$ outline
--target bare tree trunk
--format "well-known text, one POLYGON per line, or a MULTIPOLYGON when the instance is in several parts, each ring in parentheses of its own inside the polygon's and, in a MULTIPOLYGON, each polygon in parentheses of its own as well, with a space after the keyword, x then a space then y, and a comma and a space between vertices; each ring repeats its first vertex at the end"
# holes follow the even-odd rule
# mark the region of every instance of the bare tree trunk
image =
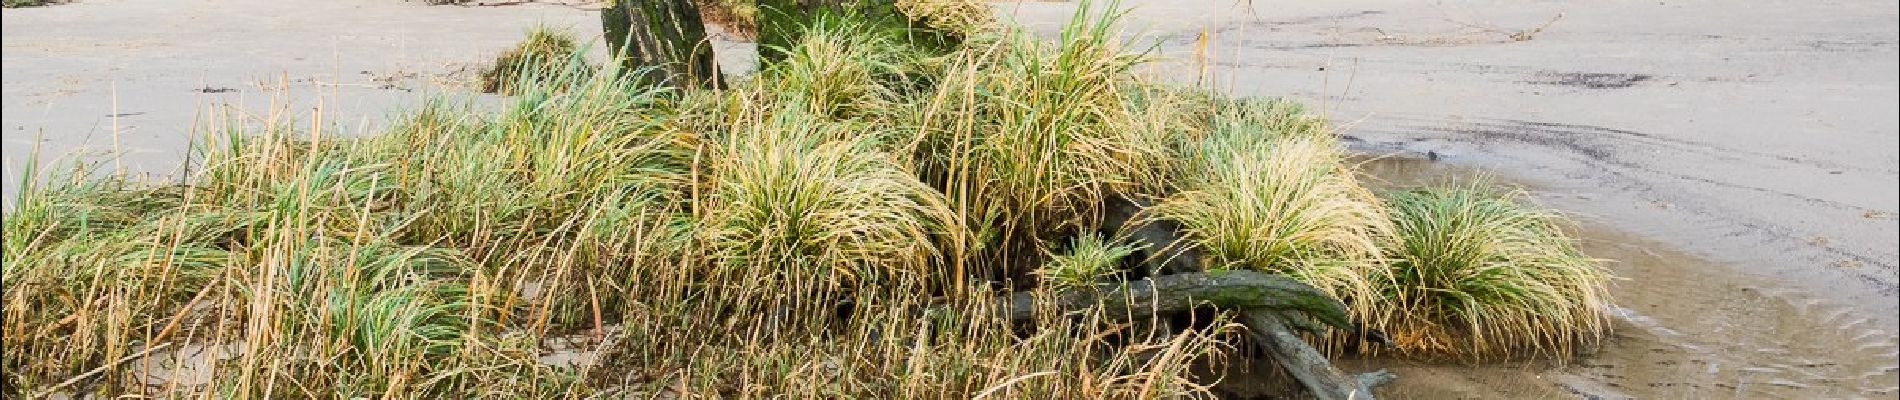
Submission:
POLYGON ((707 38, 698 8, 691 0, 618 0, 602 11, 603 31, 609 43, 610 53, 623 63, 625 73, 636 74, 643 82, 679 87, 718 87, 722 85, 711 45, 707 38))

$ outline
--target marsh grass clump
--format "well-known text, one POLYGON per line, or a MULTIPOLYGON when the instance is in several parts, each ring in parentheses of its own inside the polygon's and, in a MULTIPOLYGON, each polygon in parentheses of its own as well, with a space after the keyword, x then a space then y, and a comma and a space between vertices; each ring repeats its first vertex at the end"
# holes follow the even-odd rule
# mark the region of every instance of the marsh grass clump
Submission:
MULTIPOLYGON (((818 25, 776 65, 727 89, 668 89, 577 62, 586 55, 555 33, 532 33, 528 43, 555 43, 556 57, 525 45, 499 84, 513 95, 494 107, 436 100, 400 116, 379 136, 340 135, 281 113, 227 114, 202 127, 185 182, 145 182, 85 169, 46 180, 29 179, 4 218, 3 388, 5 395, 441 398, 445 397, 1208 398, 1240 326, 1229 313, 1212 313, 1186 325, 1123 322, 1106 308, 1060 311, 1048 301, 1054 291, 1132 277, 1122 267, 1143 250, 1104 226, 1103 201, 1113 197, 1156 200, 1139 218, 1171 220, 1214 268, 1249 268, 1297 277, 1353 304, 1354 316, 1435 335, 1461 317, 1489 344, 1539 337, 1520 328, 1591 305, 1523 295, 1511 301, 1535 311, 1492 311, 1485 319, 1440 313, 1403 320, 1383 307, 1444 307, 1433 282, 1386 277, 1380 268, 1406 248, 1388 248, 1390 223, 1375 197, 1357 184, 1325 125, 1288 102, 1245 100, 1151 84, 1129 72, 1144 56, 1124 49, 1112 24, 1120 14, 1081 8, 1058 43, 1039 43, 1020 31, 987 32, 942 51, 845 17, 818 25), (1017 320, 992 305, 1008 291, 1032 291, 1034 320, 1017 320), (155 365, 197 364, 205 382, 174 381, 155 365)), ((1536 285, 1582 287, 1586 277, 1541 273, 1536 285)))
POLYGON ((580 56, 578 41, 571 32, 537 25, 529 30, 525 39, 497 57, 493 65, 482 71, 479 77, 481 92, 515 95, 519 87, 561 81, 551 75, 570 72, 569 64, 586 64, 580 56))
POLYGON ((1393 191, 1384 194, 1396 237, 1386 252, 1391 261, 1388 278, 1383 280, 1379 294, 1392 306, 1383 312, 1386 327, 1399 347, 1406 352, 1485 358, 1530 354, 1548 354, 1562 358, 1600 339, 1607 327, 1609 273, 1596 260, 1583 255, 1563 229, 1565 220, 1558 214, 1525 203, 1521 192, 1475 185, 1393 191))
MULTIPOLYGON (((239 397, 291 393, 306 397, 454 397, 469 393, 571 394, 581 373, 537 363, 541 337, 563 330, 601 328, 633 294, 622 286, 638 269, 681 250, 683 217, 676 210, 691 144, 651 123, 651 92, 613 75, 556 72, 547 73, 561 81, 521 88, 516 104, 492 116, 438 101, 401 118, 387 134, 363 139, 300 131, 279 112, 264 120, 216 119, 195 152, 200 163, 188 185, 159 185, 88 173, 27 188, 6 219, 7 348, 7 390, 13 394, 56 389, 118 393, 216 392, 239 397), (171 379, 103 362, 161 346, 242 347, 242 353, 211 357, 212 381, 204 385, 143 386, 171 379), (118 367, 80 387, 51 387, 56 381, 100 367, 118 367), (551 296, 586 289, 590 296, 551 296)), ((169 354, 156 354, 153 362, 171 362, 169 354)))
POLYGON ((734 283, 767 285, 766 292, 780 292, 794 286, 813 290, 797 292, 806 300, 830 304, 839 291, 854 288, 924 288, 920 282, 945 275, 936 270, 941 233, 953 228, 941 193, 926 186, 900 167, 896 159, 878 148, 875 134, 852 131, 849 125, 827 124, 797 111, 770 114, 753 126, 738 126, 705 166, 710 178, 703 207, 706 240, 722 272, 735 274, 734 283))
POLYGON ((1357 181, 1330 137, 1286 135, 1239 123, 1245 129, 1216 129, 1198 144, 1188 146, 1192 154, 1182 161, 1181 190, 1147 210, 1147 218, 1163 218, 1180 223, 1190 245, 1200 246, 1210 257, 1211 267, 1252 269, 1289 275, 1348 301, 1356 317, 1373 313, 1373 278, 1381 257, 1378 245, 1389 232, 1377 198, 1357 181))
POLYGON ((990 3, 985 0, 897 0, 894 5, 914 23, 948 32, 963 37, 981 34, 996 28, 996 23, 990 3))
POLYGON ((860 119, 870 121, 890 121, 907 117, 899 114, 910 110, 904 104, 922 90, 931 72, 931 62, 925 52, 899 36, 880 31, 866 21, 850 18, 824 18, 808 29, 794 48, 782 50, 784 58, 763 74, 772 77, 757 82, 774 84, 771 88, 758 87, 752 90, 768 97, 779 97, 789 105, 804 105, 812 114, 839 119, 860 119))
MULTIPOLYGON (((1132 113, 1121 104, 1012 105, 1016 93, 1055 102, 1066 88, 1085 88, 1103 100, 1123 81, 1119 67, 1089 63, 1128 59, 1099 46, 1068 70, 1088 77, 1002 77, 1006 74, 1055 72, 1059 52, 991 47, 948 55, 984 72, 960 77, 1012 86, 1008 95, 983 99, 984 116, 946 125, 921 122, 914 111, 940 96, 941 71, 889 43, 819 32, 785 65, 731 90, 666 90, 577 66, 527 63, 498 111, 436 100, 402 116, 381 136, 341 136, 271 113, 258 120, 234 113, 205 127, 188 184, 159 184, 84 172, 27 189, 5 218, 5 391, 10 395, 63 391, 106 394, 412 398, 624 395, 948 398, 975 396, 1081 398, 1208 396, 1192 365, 1219 362, 1235 326, 1222 317, 1193 329, 1170 331, 1108 323, 1106 312, 1048 313, 1026 331, 991 307, 992 287, 973 277, 999 266, 967 258, 968 218, 946 193, 947 169, 927 181, 909 144, 920 129, 970 123, 971 129, 933 131, 945 143, 987 142, 984 165, 1001 166, 1004 157, 1032 156, 1069 165, 1069 185, 1129 186, 1130 178, 1074 170, 1120 168, 1126 176, 1143 170, 1117 156, 1077 155, 1124 137, 1112 127, 1132 113), (204 363, 209 382, 168 384, 165 374, 113 362, 154 348, 214 348, 204 363), (592 362, 566 364, 541 361, 553 340, 579 340, 592 362), (1082 137, 1059 146, 1012 142, 1003 133, 1082 137), (1087 118, 1053 132, 1030 125, 1064 118, 1087 118), (978 66, 1001 49, 1018 58, 1002 66, 978 66), (96 369, 107 372, 63 386, 59 383, 96 369), (1031 117, 1055 110, 1069 117, 1031 117)), ((144 355, 160 365, 187 363, 193 353, 144 355)), ((1036 178, 986 171, 1021 186, 1036 178)))
MULTIPOLYGON (((1113 10, 1097 15, 1086 6, 1079 9, 1057 44, 1041 44, 1019 33, 968 45, 966 50, 949 56, 935 90, 919 101, 922 108, 907 126, 916 126, 916 136, 907 144, 918 172, 950 198, 954 209, 974 229, 964 243, 969 256, 1000 264, 1035 265, 1040 254, 1036 243, 1095 225, 1103 199, 1110 194, 1134 191, 1142 184, 1155 181, 1166 154, 1165 142, 1155 131, 1129 128, 1144 120, 1132 106, 1135 90, 1143 85, 1127 72, 1143 56, 1121 50, 1113 23, 1121 15, 1113 10)), ((1028 270, 1006 268, 993 278, 1018 277, 1028 270)))

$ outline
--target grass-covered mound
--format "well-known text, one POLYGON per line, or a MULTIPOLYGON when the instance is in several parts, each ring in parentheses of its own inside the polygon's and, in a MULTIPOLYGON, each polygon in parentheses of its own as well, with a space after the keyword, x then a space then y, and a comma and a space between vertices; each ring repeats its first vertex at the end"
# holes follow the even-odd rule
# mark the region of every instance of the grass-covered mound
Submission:
POLYGON ((516 95, 523 86, 546 85, 564 81, 549 72, 584 72, 584 69, 567 69, 566 64, 582 64, 586 61, 578 55, 581 50, 572 32, 544 26, 536 26, 529 30, 525 39, 514 47, 498 55, 493 65, 482 71, 478 77, 481 92, 516 95))
POLYGON ((1344 299, 1360 313, 1369 313, 1380 304, 1371 292, 1380 264, 1379 242, 1389 235, 1381 207, 1372 192, 1359 184, 1330 132, 1286 101, 1237 101, 1217 108, 1207 135, 1184 144, 1175 159, 1178 190, 1148 210, 1156 218, 1178 221, 1196 244, 1211 256, 1209 268, 1236 268, 1269 271, 1298 278, 1344 299))
MULTIPOLYGON (((271 113, 264 121, 233 115, 208 128, 186 185, 145 183, 82 170, 28 183, 4 220, 4 389, 5 393, 207 394, 226 397, 583 397, 595 395, 835 398, 1114 398, 1209 397, 1207 372, 1236 346, 1228 314, 1180 327, 1120 323, 1099 309, 1067 314, 1045 310, 1026 325, 999 314, 989 301, 1009 290, 1046 290, 1123 278, 1141 251, 1102 227, 1104 198, 1154 199, 1143 218, 1177 221, 1188 236, 1180 245, 1207 248, 1210 268, 1253 268, 1303 279, 1353 304, 1356 319, 1405 328, 1414 323, 1391 316, 1427 309, 1407 287, 1436 288, 1386 278, 1398 250, 1378 247, 1411 235, 1353 177, 1325 126, 1286 102, 1240 101, 1155 85, 1128 71, 1144 59, 1121 48, 1112 21, 1083 9, 1055 44, 1008 31, 972 37, 946 53, 854 32, 855 23, 826 24, 778 63, 721 91, 655 88, 579 63, 521 63, 515 97, 497 111, 438 101, 407 113, 380 136, 346 137, 271 113), (188 366, 207 380, 170 383, 188 366)), ((1476 334, 1495 346, 1545 348, 1538 336, 1484 326, 1444 335, 1476 334)), ((1601 289, 1580 280, 1529 284, 1601 289)), ((1476 323, 1539 321, 1520 313, 1476 323)), ((1576 309, 1540 302, 1534 310, 1576 309)), ((1454 313, 1418 317, 1443 322, 1454 313)))
POLYGON ((1595 342, 1607 328, 1608 295, 1605 290, 1610 274, 1595 260, 1583 255, 1563 231, 1564 219, 1559 215, 1524 203, 1521 192, 1471 185, 1394 191, 1384 194, 1397 238, 1387 253, 1391 261, 1379 295, 1392 305, 1383 311, 1386 327, 1402 349, 1415 353, 1444 354, 1484 358, 1526 353, 1564 355, 1595 342))

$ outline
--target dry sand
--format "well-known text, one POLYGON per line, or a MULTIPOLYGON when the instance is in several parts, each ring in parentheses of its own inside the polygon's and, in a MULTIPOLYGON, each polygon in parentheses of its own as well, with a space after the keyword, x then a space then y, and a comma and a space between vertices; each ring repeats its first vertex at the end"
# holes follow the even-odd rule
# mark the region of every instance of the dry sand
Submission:
MULTIPOLYGON (((1138 0, 1127 29, 1159 44, 1156 72, 1181 82, 1209 81, 1231 94, 1297 97, 1341 124, 1355 149, 1405 158, 1372 165, 1376 175, 1403 182, 1488 171, 1531 188, 1543 202, 1585 218, 1591 254, 1618 260, 1619 331, 1600 352, 1568 366, 1533 363, 1475 366, 1370 360, 1349 363, 1355 368, 1393 366, 1405 377, 1380 394, 1398 398, 1676 397, 1893 397, 1899 384, 1896 247, 1900 247, 1900 139, 1896 1, 1511 1, 1419 2, 1363 0, 1302 1, 1216 0, 1138 0)), ((369 132, 388 114, 436 93, 466 93, 452 80, 516 40, 534 22, 571 27, 585 36, 599 36, 593 6, 556 4, 449 7, 385 0, 283 2, 263 0, 80 0, 74 4, 4 11, 4 130, 5 192, 12 197, 21 165, 38 144, 43 157, 120 149, 126 170, 168 174, 182 161, 188 128, 210 105, 228 101, 261 111, 273 101, 302 116, 321 104, 326 121, 350 132, 369 132)), ((999 10, 1047 34, 1068 18, 1073 3, 999 3, 999 10)), ((721 41, 721 61, 744 71, 749 45, 721 41)))
POLYGON ((102 156, 115 150, 113 128, 117 114, 119 158, 130 171, 170 174, 182 160, 190 127, 215 104, 231 103, 261 114, 278 98, 280 107, 308 123, 310 111, 321 105, 324 118, 350 132, 359 132, 445 88, 432 77, 460 71, 520 40, 533 23, 570 26, 598 37, 598 18, 570 6, 540 5, 521 7, 434 7, 398 0, 286 1, 262 0, 85 0, 62 5, 4 10, 4 104, 5 188, 9 200, 16 189, 20 170, 37 141, 44 161, 79 151, 102 156))
MULTIPOLYGON (((430 6, 418 1, 390 0, 83 0, 54 6, 3 10, 4 52, 0 53, 4 115, 0 116, 4 193, 10 203, 22 170, 37 144, 42 165, 83 153, 110 172, 116 159, 129 172, 171 176, 182 162, 191 128, 219 115, 217 105, 229 103, 253 115, 276 110, 307 125, 320 107, 323 123, 347 134, 372 132, 391 115, 443 94, 452 99, 468 96, 469 79, 538 23, 570 30, 600 46, 598 6, 589 1, 549 2, 501 2, 480 6, 430 6)), ((735 56, 751 49, 749 44, 720 40, 722 54, 735 56)), ((741 73, 750 69, 747 56, 725 60, 741 73)), ((475 95, 475 102, 494 102, 494 96, 475 95)))

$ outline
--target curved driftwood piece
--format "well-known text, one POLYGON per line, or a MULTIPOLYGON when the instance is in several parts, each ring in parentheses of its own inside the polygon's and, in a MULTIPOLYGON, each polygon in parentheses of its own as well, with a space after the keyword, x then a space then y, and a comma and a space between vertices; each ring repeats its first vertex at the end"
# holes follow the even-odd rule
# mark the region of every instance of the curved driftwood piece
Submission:
MULTIPOLYGON (((1390 381, 1397 376, 1383 370, 1354 376, 1345 374, 1333 366, 1325 356, 1299 336, 1296 331, 1319 332, 1327 326, 1348 331, 1353 329, 1342 304, 1313 287, 1286 277, 1253 271, 1236 270, 1169 275, 1122 284, 1106 284, 1095 287, 1065 290, 1050 299, 1055 311, 1066 312, 1102 307, 1113 317, 1129 319, 1186 311, 1202 305, 1241 310, 1241 322, 1248 327, 1249 333, 1286 371, 1318 398, 1324 400, 1373 399, 1370 388, 1390 381)), ((1008 297, 996 300, 1014 322, 1028 322, 1035 318, 1037 293, 1017 292, 1008 297)))
MULTIPOLYGON (((1196 246, 1182 243, 1179 225, 1167 220, 1141 218, 1140 211, 1148 205, 1140 201, 1117 196, 1105 200, 1102 230, 1150 251, 1143 265, 1153 277, 1132 282, 1068 290, 1055 294, 1052 300, 1057 311, 1064 312, 1102 307, 1114 317, 1133 318, 1186 311, 1202 305, 1241 310, 1240 316, 1251 337, 1315 397, 1324 400, 1373 400, 1371 388, 1396 379, 1396 375, 1384 370, 1349 376, 1333 366, 1325 356, 1305 341, 1297 332, 1323 333, 1328 326, 1347 332, 1358 332, 1341 302, 1310 286, 1287 277, 1248 270, 1227 270, 1200 272, 1202 255, 1196 246)), ((1036 293, 1019 292, 998 301, 1014 321, 1025 322, 1035 318, 1036 293)))
POLYGON ((1369 394, 1371 388, 1391 382, 1393 380, 1397 379, 1397 375, 1384 369, 1380 369, 1372 372, 1363 373, 1353 376, 1360 388, 1366 389, 1369 394))
MULTIPOLYGON (((1102 306, 1115 317, 1134 318, 1186 311, 1202 305, 1236 309, 1265 309, 1294 313, 1340 329, 1352 329, 1343 304, 1315 288, 1287 277, 1254 271, 1226 270, 1162 276, 1128 283, 1099 285, 1093 288, 1070 289, 1054 295, 1053 302, 1056 310, 1063 312, 1087 309, 1102 306)), ((998 301, 1014 321, 1032 320, 1035 312, 1035 293, 1019 292, 998 301)))
POLYGON ((1282 314, 1275 310, 1255 309, 1241 312, 1242 323, 1248 327, 1249 333, 1283 368, 1317 398, 1323 400, 1373 400, 1371 388, 1397 378, 1394 374, 1384 370, 1354 376, 1350 376, 1335 368, 1324 355, 1312 347, 1290 329, 1282 314))

